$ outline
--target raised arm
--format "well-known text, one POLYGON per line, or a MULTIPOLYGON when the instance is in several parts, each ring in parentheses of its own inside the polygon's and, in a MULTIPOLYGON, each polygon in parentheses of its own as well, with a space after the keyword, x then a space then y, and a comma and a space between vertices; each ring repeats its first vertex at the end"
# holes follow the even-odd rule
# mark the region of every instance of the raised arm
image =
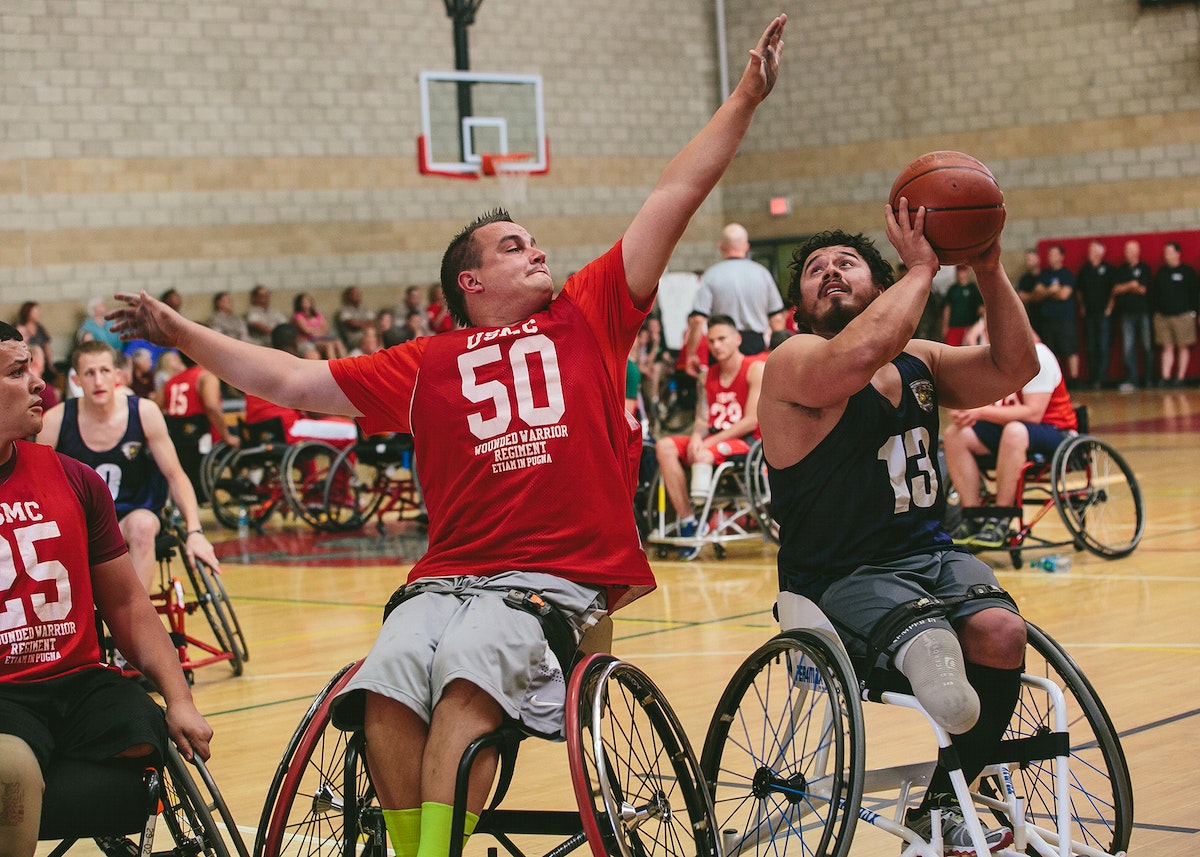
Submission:
POLYGON ((651 295, 689 221, 719 180, 732 160, 758 106, 767 96, 775 84, 783 45, 782 34, 788 16, 781 14, 770 23, 761 37, 735 90, 704 127, 667 166, 654 189, 635 217, 623 239, 623 255, 628 287, 635 305, 644 306, 651 295))
POLYGON ((268 348, 230 338, 183 317, 143 291, 139 295, 119 294, 114 297, 123 304, 107 315, 116 321, 115 329, 125 339, 144 338, 156 344, 181 349, 197 362, 239 390, 267 399, 279 405, 324 413, 357 417, 361 415, 337 385, 325 361, 302 359, 276 349, 268 348))
POLYGON ((985 345, 953 347, 925 342, 926 353, 921 355, 931 367, 938 390, 940 404, 949 408, 973 408, 993 402, 1017 391, 1038 373, 1039 366, 1032 331, 1024 308, 999 260, 999 242, 972 264, 986 309, 985 319, 989 343, 985 345))

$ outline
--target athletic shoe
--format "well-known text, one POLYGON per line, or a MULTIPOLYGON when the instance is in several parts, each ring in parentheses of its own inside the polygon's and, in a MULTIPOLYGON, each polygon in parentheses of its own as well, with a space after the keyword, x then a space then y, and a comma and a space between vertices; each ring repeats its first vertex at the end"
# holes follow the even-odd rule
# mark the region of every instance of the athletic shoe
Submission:
POLYGON ((1007 524, 997 518, 988 518, 977 532, 963 543, 973 547, 985 549, 996 549, 1004 547, 1008 542, 1010 534, 1007 524))
MULTIPOLYGON (((679 525, 679 535, 684 538, 703 537, 710 530, 707 523, 702 525, 693 520, 679 525)), ((680 547, 678 554, 679 561, 690 561, 696 559, 701 550, 701 545, 680 547)))
MULTIPOLYGON (((956 805, 941 808, 941 829, 943 845, 943 854, 949 857, 965 857, 976 854, 969 830, 965 822, 961 808, 956 805)), ((909 809, 905 817, 905 826, 920 836, 924 841, 929 842, 932 835, 932 822, 929 810, 909 809)), ((984 839, 990 851, 997 851, 1010 845, 1013 841, 1013 833, 1008 827, 999 827, 993 830, 983 827, 984 839)), ((909 846, 903 843, 902 851, 909 846)))
POLYGON ((968 545, 979 529, 980 519, 976 518, 963 518, 950 534, 953 542, 959 545, 968 545))

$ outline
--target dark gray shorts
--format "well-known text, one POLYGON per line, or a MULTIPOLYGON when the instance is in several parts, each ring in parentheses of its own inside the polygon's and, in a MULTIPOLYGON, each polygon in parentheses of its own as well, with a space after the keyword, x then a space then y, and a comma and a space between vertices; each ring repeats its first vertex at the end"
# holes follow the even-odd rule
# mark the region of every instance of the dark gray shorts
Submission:
MULTIPOLYGON (((941 600, 963 598, 973 586, 984 585, 1000 588, 994 573, 988 565, 971 554, 953 549, 912 556, 878 565, 861 566, 848 576, 835 580, 820 598, 819 605, 836 627, 851 657, 857 659, 866 658, 871 648, 871 636, 879 622, 897 606, 931 596, 941 600)), ((988 608, 1001 607, 1017 614, 1017 608, 1004 597, 997 595, 971 598, 948 607, 943 615, 915 617, 912 624, 902 628, 888 640, 877 665, 888 665, 895 650, 918 633, 933 627, 951 629, 967 617, 988 608)))

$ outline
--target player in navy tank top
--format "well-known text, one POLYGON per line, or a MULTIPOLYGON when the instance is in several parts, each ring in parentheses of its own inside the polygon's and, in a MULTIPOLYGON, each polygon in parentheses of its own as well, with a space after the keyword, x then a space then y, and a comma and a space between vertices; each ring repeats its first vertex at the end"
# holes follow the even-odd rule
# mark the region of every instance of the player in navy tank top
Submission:
MULTIPOLYGON (((1019 388, 1038 370, 1033 339, 1024 310, 1000 263, 999 240, 971 260, 986 304, 990 345, 959 347, 913 339, 939 263, 924 235, 924 210, 910 213, 902 200, 899 211, 886 210, 886 233, 909 272, 896 283, 890 265, 866 237, 838 232, 819 233, 794 252, 789 295, 801 333, 783 342, 768 359, 758 408, 772 493, 772 511, 780 526, 779 576, 781 589, 809 597, 826 613, 861 670, 892 666, 904 674, 927 711, 951 733, 968 783, 977 775, 1006 728, 1016 701, 1025 642, 1025 624, 985 563, 956 549, 940 525, 945 499, 937 468, 938 406, 965 407, 991 402, 1019 388)), ((945 854, 959 854, 971 842, 959 820, 947 769, 938 765, 921 804, 908 818, 911 827, 924 833, 933 806, 946 809, 945 854)), ((994 850, 1013 841, 1010 829, 988 831, 988 846, 994 850)))

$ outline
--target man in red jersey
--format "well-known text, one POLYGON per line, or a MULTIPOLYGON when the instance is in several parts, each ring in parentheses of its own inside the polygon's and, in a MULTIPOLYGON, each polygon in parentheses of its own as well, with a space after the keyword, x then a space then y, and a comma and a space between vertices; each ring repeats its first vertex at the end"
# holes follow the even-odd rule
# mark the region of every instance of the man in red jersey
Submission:
POLYGON ((200 468, 204 454, 216 444, 223 441, 230 447, 237 447, 241 441, 225 422, 219 379, 186 355, 181 355, 186 368, 167 380, 162 387, 164 416, 169 434, 174 444, 180 463, 196 491, 201 491, 200 468))
MULTIPOLYGON (((699 523, 694 515, 693 502, 702 503, 708 495, 713 469, 733 455, 746 455, 749 450, 748 441, 758 437, 757 405, 763 370, 763 360, 747 356, 740 351, 742 337, 732 317, 717 315, 708 320, 707 342, 716 363, 706 369, 704 408, 699 409, 692 433, 688 436, 671 436, 660 438, 655 447, 663 484, 678 517, 681 537, 695 536, 699 523), (692 475, 690 497, 684 468, 690 466, 692 475)), ((680 548, 680 558, 688 561, 698 555, 700 546, 680 548)))
MULTIPOLYGON (((124 334, 180 347, 238 388, 294 408, 356 416, 366 434, 391 431, 412 434, 429 518, 429 549, 408 575, 410 597, 390 614, 371 652, 337 707, 338 723, 365 722, 370 769, 397 855, 447 853, 455 771, 465 746, 510 716, 547 733, 562 728, 561 672, 533 615, 511 607, 505 597, 513 589, 536 592, 560 609, 576 633, 653 588, 654 581, 637 534, 632 504, 641 445, 640 428, 622 407, 627 354, 653 301, 657 283, 689 221, 727 168, 757 108, 775 84, 786 16, 780 15, 765 30, 736 89, 699 134, 671 161, 620 241, 568 279, 557 298, 544 254, 529 232, 500 210, 479 217, 453 239, 442 260, 441 284, 458 328, 360 357, 318 363, 232 341, 172 313, 148 295, 120 297, 125 306, 113 314, 124 334)), ((481 811, 495 773, 495 754, 477 761, 471 778, 468 824, 481 811)))
POLYGON ((44 382, 30 371, 30 353, 17 329, 0 321, 0 539, 0 846, 0 854, 27 857, 36 853, 46 766, 56 758, 107 759, 162 759, 168 732, 186 756, 208 758, 211 729, 196 709, 176 653, 131 564, 106 484, 92 469, 47 447, 22 440, 42 430, 41 391, 44 382), (118 646, 161 692, 167 704, 166 716, 138 685, 103 664, 93 611, 98 606, 118 646))

